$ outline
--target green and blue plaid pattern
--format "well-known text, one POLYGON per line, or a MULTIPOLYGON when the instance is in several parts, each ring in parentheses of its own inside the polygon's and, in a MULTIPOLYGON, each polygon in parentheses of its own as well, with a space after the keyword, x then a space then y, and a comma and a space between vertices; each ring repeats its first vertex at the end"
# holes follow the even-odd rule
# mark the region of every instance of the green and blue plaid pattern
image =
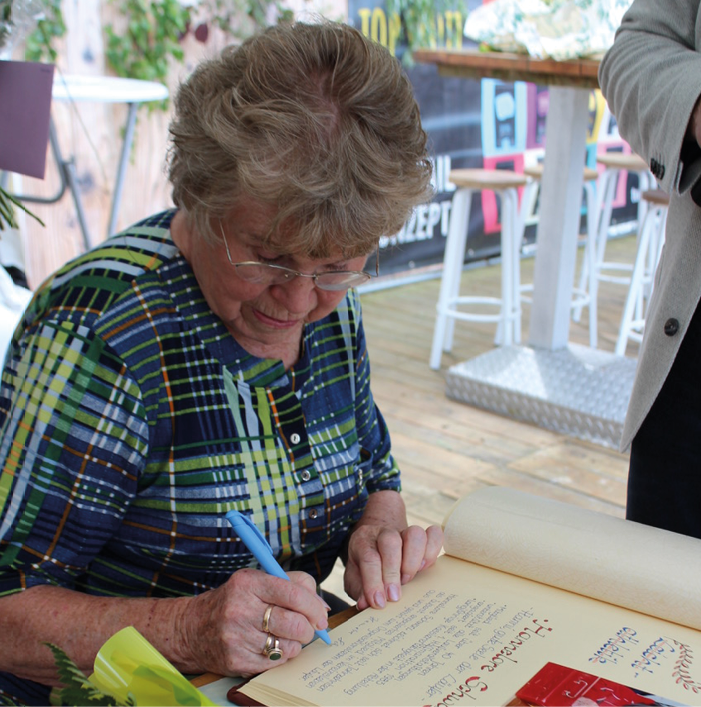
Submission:
POLYGON ((280 361, 258 359, 244 351, 210 310, 191 269, 170 239, 168 227, 174 212, 168 211, 143 221, 65 266, 39 288, 12 342, 3 370, 0 402, 0 596, 40 584, 54 584, 96 594, 119 596, 178 596, 195 594, 224 583, 234 570, 256 564, 223 515, 232 508, 247 513, 266 536, 284 568, 308 570, 319 582, 328 575, 352 524, 361 516, 369 492, 399 488, 399 474, 391 456, 388 432, 370 393, 370 372, 358 297, 352 290, 333 314, 305 328, 302 357, 288 372, 280 361))

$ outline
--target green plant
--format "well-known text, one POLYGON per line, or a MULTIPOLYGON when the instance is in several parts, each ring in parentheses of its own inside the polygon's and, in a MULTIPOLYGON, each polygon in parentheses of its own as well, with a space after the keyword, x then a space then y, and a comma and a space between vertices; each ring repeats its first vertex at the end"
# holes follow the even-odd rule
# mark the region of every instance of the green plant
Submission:
MULTIPOLYGON (((127 18, 123 31, 111 24, 104 27, 107 40, 106 56, 108 64, 119 76, 166 83, 172 61, 183 62, 182 39, 189 31, 195 15, 203 20, 194 32, 199 41, 206 41, 208 34, 208 23, 215 25, 230 36, 240 39, 257 31, 268 24, 267 19, 273 7, 279 22, 292 18, 292 11, 283 8, 279 0, 200 0, 199 4, 192 7, 181 4, 180 0, 110 0, 119 10, 120 15, 127 18)), ((165 101, 160 107, 167 107, 165 101)))
POLYGON ((10 35, 12 20, 12 3, 7 0, 0 0, 0 48, 2 48, 5 44, 10 35))
POLYGON ((399 15, 401 31, 400 38, 404 39, 406 47, 403 57, 404 64, 413 65, 413 51, 420 48, 432 48, 440 45, 461 46, 462 32, 467 13, 466 0, 387 0, 387 16, 399 15))
MULTIPOLYGON (((52 643, 45 643, 53 653, 59 677, 64 686, 58 691, 62 705, 116 706, 120 704, 115 698, 103 692, 92 683, 88 679, 62 649, 52 643)), ((131 707, 137 703, 130 695, 124 706, 131 707)))
POLYGON ((202 0, 200 6, 204 16, 211 18, 211 22, 228 35, 238 39, 242 39, 268 25, 271 14, 275 17, 277 22, 291 21, 294 15, 293 11, 284 7, 280 0, 202 0))
POLYGON ((120 14, 126 18, 125 32, 119 32, 112 23, 104 28, 107 40, 106 54, 107 62, 118 76, 133 78, 164 83, 168 76, 172 60, 182 62, 184 55, 179 41, 186 32, 191 18, 191 10, 176 0, 110 0, 118 7, 120 14))
POLYGON ((30 216, 36 220, 43 226, 45 225, 42 220, 28 209, 0 186, 0 231, 4 230, 6 225, 11 228, 18 229, 19 225, 16 220, 14 211, 14 207, 18 207, 30 216))
POLYGON ((26 38, 25 56, 28 61, 47 61, 55 64, 57 57, 57 51, 55 47, 55 40, 65 36, 66 28, 61 9, 61 0, 44 0, 44 17, 38 21, 36 29, 26 38))

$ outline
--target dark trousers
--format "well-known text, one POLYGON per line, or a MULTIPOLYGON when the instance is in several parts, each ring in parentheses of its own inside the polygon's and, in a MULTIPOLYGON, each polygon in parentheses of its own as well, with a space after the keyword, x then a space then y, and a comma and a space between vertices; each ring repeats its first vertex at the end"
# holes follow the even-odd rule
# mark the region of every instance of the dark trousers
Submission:
POLYGON ((701 538, 701 306, 698 306, 669 375, 643 424, 633 441, 631 451, 626 514, 628 519, 684 534, 701 538))

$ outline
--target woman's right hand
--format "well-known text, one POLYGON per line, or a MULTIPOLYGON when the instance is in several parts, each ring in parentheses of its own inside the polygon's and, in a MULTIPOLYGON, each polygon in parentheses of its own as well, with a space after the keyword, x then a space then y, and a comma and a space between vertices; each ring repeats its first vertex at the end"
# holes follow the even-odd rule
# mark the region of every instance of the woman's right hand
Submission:
POLYGON ((182 663, 179 667, 186 672, 212 672, 224 675, 238 675, 247 676, 259 673, 283 663, 299 654, 303 645, 314 639, 315 630, 328 628, 327 605, 317 594, 315 580, 305 572, 289 572, 290 581, 274 577, 260 570, 244 569, 235 572, 224 585, 188 599, 176 624, 176 640, 182 640, 182 663), (263 621, 266 610, 269 606, 273 607, 269 617, 268 632, 279 639, 282 656, 279 660, 270 660, 263 652, 268 634, 263 631, 263 621))

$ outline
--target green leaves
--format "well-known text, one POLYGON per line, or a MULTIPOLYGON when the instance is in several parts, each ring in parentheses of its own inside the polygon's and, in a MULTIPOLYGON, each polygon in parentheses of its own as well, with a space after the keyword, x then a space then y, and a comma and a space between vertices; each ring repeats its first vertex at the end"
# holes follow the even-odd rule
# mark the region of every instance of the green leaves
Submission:
MULTIPOLYGON (((118 0, 120 12, 128 19, 125 31, 120 34, 112 24, 105 27, 105 33, 107 38, 106 57, 109 64, 119 76, 163 83, 167 82, 171 61, 182 62, 184 55, 179 41, 187 31, 191 19, 190 8, 184 6, 177 0, 118 0)), ((164 101, 161 107, 165 108, 168 102, 164 101)))
MULTIPOLYGON (((65 685, 60 691, 61 705, 70 705, 113 706, 119 705, 115 698, 104 693, 91 683, 77 666, 62 649, 52 643, 46 643, 52 652, 61 682, 65 685)), ((124 705, 131 707, 136 704, 131 695, 124 705)))
POLYGON ((25 54, 27 61, 47 61, 55 64, 57 57, 57 52, 53 45, 54 40, 64 36, 66 28, 61 10, 61 0, 43 0, 44 8, 44 18, 38 21, 36 29, 26 39, 26 47, 25 54))
POLYGON ((18 207, 30 216, 36 220, 43 226, 45 225, 41 219, 29 210, 19 201, 1 187, 0 188, 0 231, 4 230, 6 224, 11 228, 18 229, 19 227, 15 216, 14 207, 18 207))

